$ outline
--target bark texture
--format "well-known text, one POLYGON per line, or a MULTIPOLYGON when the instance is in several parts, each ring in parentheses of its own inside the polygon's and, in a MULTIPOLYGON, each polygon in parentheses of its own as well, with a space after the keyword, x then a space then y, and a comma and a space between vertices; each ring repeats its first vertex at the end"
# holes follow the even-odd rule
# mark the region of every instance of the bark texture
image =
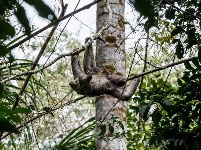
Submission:
MULTIPOLYGON (((79 56, 79 54, 73 55, 71 58, 71 63, 74 79, 73 81, 69 83, 73 90, 80 94, 88 96, 99 96, 105 94, 107 94, 119 99, 125 100, 125 101, 129 100, 135 91, 139 83, 139 78, 136 78, 131 81, 130 84, 126 85, 126 78, 123 77, 122 73, 118 72, 114 72, 117 70, 111 65, 109 65, 103 66, 104 70, 98 72, 95 64, 93 52, 92 47, 92 45, 88 45, 90 46, 85 48, 84 59, 83 63, 84 67, 84 72, 82 69, 80 65, 79 56)), ((75 52, 79 49, 74 49, 75 52)))
MULTIPOLYGON (((109 28, 105 30, 101 37, 105 42, 98 40, 97 41, 96 64, 99 71, 102 72, 106 68, 110 69, 117 74, 125 77, 126 73, 125 64, 125 47, 124 40, 125 36, 124 27, 124 10, 125 0, 107 0, 109 3, 112 10, 112 21, 111 19, 112 24, 109 28)), ((120 122, 122 122, 124 126, 124 132, 127 128, 127 123, 126 112, 127 102, 120 100, 116 106, 113 105, 119 100, 112 96, 104 94, 96 98, 96 118, 97 122, 96 135, 96 144, 98 149, 113 150, 126 150, 126 139, 122 134, 123 130, 119 123, 114 121, 114 117, 118 117, 120 122), (104 133, 103 139, 100 138, 101 126, 105 125, 107 126, 105 135, 104 133), (114 132, 115 133, 111 134, 111 130, 110 125, 114 126, 114 132), (104 122, 100 121, 105 118, 104 122), (107 116, 108 110, 110 112, 107 116)), ((106 0, 105 0, 97 4, 97 30, 99 30, 108 23, 109 15, 109 11, 106 5, 106 0)))

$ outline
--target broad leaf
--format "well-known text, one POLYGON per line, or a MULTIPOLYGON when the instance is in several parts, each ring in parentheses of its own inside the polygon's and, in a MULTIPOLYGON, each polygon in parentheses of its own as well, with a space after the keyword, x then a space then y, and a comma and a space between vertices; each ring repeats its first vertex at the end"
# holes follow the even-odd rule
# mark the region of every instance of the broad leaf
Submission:
POLYGON ((17 133, 19 132, 13 124, 12 124, 7 120, 3 118, 0 118, 0 131, 14 132, 17 133))
POLYGON ((153 18, 150 18, 145 22, 144 27, 146 32, 148 32, 151 27, 155 27, 158 28, 158 21, 157 20, 153 18))
POLYGON ((154 6, 152 4, 151 0, 129 0, 130 3, 133 4, 134 7, 142 16, 150 18, 154 18, 154 14, 155 14, 154 10, 154 6))
POLYGON ((178 26, 172 31, 171 36, 172 37, 180 33, 180 34, 184 31, 183 28, 184 27, 178 26))
POLYGON ((12 112, 17 113, 25 113, 26 114, 31 112, 31 110, 27 108, 20 107, 18 108, 17 108, 12 112))
POLYGON ((174 10, 171 6, 165 13, 165 17, 168 19, 175 19, 175 11, 176 13, 175 8, 174 10))
POLYGON ((176 53, 175 53, 179 59, 183 58, 184 50, 183 46, 181 42, 178 42, 177 46, 176 47, 176 53))
POLYGON ((0 33, 0 39, 6 40, 7 38, 12 37, 15 35, 15 31, 14 27, 12 27, 9 23, 4 20, 0 20, 0 30, 1 28, 0 33))
POLYGON ((30 35, 31 31, 30 24, 29 26, 29 21, 26 15, 24 8, 20 5, 18 5, 17 10, 15 13, 15 15, 20 23, 21 23, 25 30, 25 33, 28 35, 30 35))
POLYGON ((100 127, 101 133, 100 131, 99 136, 104 135, 106 132, 106 125, 101 125, 100 127))
POLYGON ((109 128, 110 134, 113 134, 114 132, 114 127, 110 124, 109 123, 109 128))
POLYGON ((191 66, 191 65, 189 61, 188 61, 184 63, 186 69, 191 70, 195 69, 191 66))
POLYGON ((56 20, 57 18, 55 14, 49 6, 45 4, 42 0, 24 0, 25 2, 35 7, 35 8, 38 12, 39 16, 40 16, 49 20, 52 21, 56 20), (51 17, 49 18, 47 17, 51 17), (51 18, 52 17, 52 20, 51 18))
POLYGON ((200 68, 201 67, 197 58, 196 58, 192 60, 193 64, 198 68, 200 68))

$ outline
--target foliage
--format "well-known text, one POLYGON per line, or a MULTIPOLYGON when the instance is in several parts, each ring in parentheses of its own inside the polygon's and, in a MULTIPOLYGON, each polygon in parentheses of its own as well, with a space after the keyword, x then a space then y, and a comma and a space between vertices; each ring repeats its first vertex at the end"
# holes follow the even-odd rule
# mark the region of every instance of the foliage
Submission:
MULTIPOLYGON (((15 16, 20 24, 23 26, 25 34, 29 36, 32 30, 31 28, 31 24, 30 24, 26 14, 25 9, 19 1, 15 0, 8 0, 4 1, 1 1, 0 4, 0 25, 1 29, 0 34, 0 50, 1 48, 0 55, 1 57, 6 56, 11 61, 13 60, 13 56, 12 56, 8 47, 10 45, 14 42, 16 42, 16 40, 14 40, 6 44, 5 43, 16 35, 17 26, 12 23, 11 20, 12 17, 10 16, 15 16)), ((56 17, 53 11, 41 0, 35 0, 34 2, 30 0, 23 0, 28 4, 29 4, 35 8, 40 16, 44 18, 48 19, 48 15, 51 15, 52 17, 52 21, 56 20, 56 17)))
POLYGON ((140 117, 139 121, 143 128, 143 134, 147 136, 140 136, 144 141, 148 141, 149 145, 161 149, 200 149, 200 113, 200 68, 201 59, 200 50, 200 39, 201 35, 200 32, 201 2, 196 0, 185 1, 179 0, 153 0, 151 1, 147 0, 143 1, 134 0, 136 1, 129 0, 131 4, 145 19, 145 20, 142 24, 146 32, 152 33, 152 37, 155 37, 155 41, 163 46, 168 44, 170 50, 174 51, 174 55, 177 56, 176 60, 186 58, 193 56, 198 56, 190 62, 184 62, 185 70, 181 78, 177 78, 177 82, 169 82, 159 74, 150 78, 145 78, 140 89, 139 95, 132 100, 139 105, 134 105, 129 108, 136 113, 135 115, 140 117), (154 18, 156 22, 157 26, 151 23, 148 29, 146 25, 150 18, 154 18), (147 12, 143 10, 147 6, 147 12), (139 5, 139 3, 143 3, 143 5, 139 5), (168 30, 165 34, 164 30, 168 30), (171 49, 173 45, 175 49, 171 49), (158 29, 153 28, 151 27, 157 27, 158 29))
POLYGON ((141 99, 137 97, 133 99, 137 102, 141 102, 140 108, 134 106, 130 109, 135 109, 136 113, 146 122, 151 120, 150 128, 149 143, 156 147, 160 147, 164 149, 200 149, 200 130, 201 132, 200 123, 200 111, 201 107, 200 98, 200 84, 201 80, 200 68, 196 68, 192 67, 192 69, 185 72, 182 78, 177 80, 180 87, 176 88, 169 83, 166 83, 163 79, 151 80, 151 84, 147 84, 146 88, 142 88, 142 94, 141 99))
POLYGON ((55 145, 53 149, 58 150, 72 149, 73 150, 87 149, 90 150, 96 150, 95 141, 95 135, 93 131, 94 131, 95 125, 95 117, 92 117, 83 124, 80 126, 74 129, 63 139, 56 145, 55 145))
MULTIPOLYGON (((30 113, 30 110, 27 108, 20 107, 16 109, 13 112, 12 107, 14 101, 15 101, 17 94, 16 92, 19 90, 19 87, 10 82, 6 84, 1 84, 0 89, 0 96, 1 100, 0 105, 1 126, 0 131, 5 131, 9 132, 12 131, 16 131, 14 124, 17 124, 21 122, 21 114, 25 114, 30 113)), ((5 66, 3 62, 1 64, 1 79, 3 79, 9 76, 11 72, 16 72, 16 71, 29 68, 32 64, 32 62, 31 61, 23 60, 18 60, 16 59, 14 64, 6 66, 5 66)), ((15 80, 21 81, 22 79, 23 81, 23 77, 20 77, 15 80)))
MULTIPOLYGON (((170 75, 164 70, 157 74, 146 75, 143 79, 139 91, 131 100, 131 104, 128 110, 128 129, 127 133, 128 149, 172 149, 190 149, 194 150, 201 149, 201 134, 200 114, 201 110, 200 96, 201 69, 200 64, 201 60, 200 33, 201 2, 196 0, 183 1, 181 0, 134 0, 129 0, 131 4, 139 13, 143 20, 139 25, 146 33, 150 33, 149 42, 149 47, 150 51, 146 53, 150 57, 146 60, 140 59, 144 63, 151 64, 147 69, 151 69, 162 64, 169 63, 172 57, 174 61, 187 58, 193 56, 199 56, 190 62, 186 61, 184 65, 170 75), (181 78, 176 75, 181 73, 185 69, 181 78), (177 78, 177 81, 173 80, 167 80, 170 78, 177 78), (160 53, 156 52, 156 48, 160 53), (160 61, 157 59, 165 59, 160 61)), ((61 120, 70 127, 75 127, 67 131, 62 129, 65 137, 54 146, 47 145, 46 149, 96 149, 95 144, 94 128, 95 126, 94 117, 82 124, 80 120, 78 124, 74 126, 75 119, 73 115, 69 117, 69 113, 64 113, 65 109, 58 111, 72 119, 71 122, 65 123, 53 109, 57 106, 62 108, 66 96, 72 98, 77 96, 72 94, 68 88, 60 89, 67 84, 71 77, 70 74, 69 67, 64 68, 64 63, 68 65, 70 61, 62 61, 51 68, 44 70, 41 74, 32 76, 29 82, 23 97, 19 95, 20 90, 25 80, 25 76, 18 77, 13 80, 0 85, 0 132, 7 132, 22 133, 25 139, 23 144, 16 144, 15 135, 11 135, 9 141, 8 145, 0 143, 0 150, 6 147, 18 149, 32 149, 36 138, 37 143, 43 143, 50 134, 55 134, 61 131, 52 131, 53 127, 58 125, 56 121, 61 120), (42 113, 48 113, 47 117, 43 117, 40 121, 32 126, 29 124, 27 128, 19 131, 15 126, 23 123, 33 116, 42 113), (20 106, 16 109, 12 111, 12 106, 18 96, 20 99, 20 106)), ((24 59, 15 59, 9 47, 23 36, 29 36, 33 30, 25 12, 25 8, 16 0, 0 1, 0 26, 2 30, 0 32, 0 56, 1 60, 0 65, 0 76, 2 80, 14 74, 29 70, 33 64, 32 60, 24 59), (20 24, 23 28, 25 34, 13 40, 17 34, 17 27, 11 21, 11 16, 15 16, 20 24)), ((23 0, 28 4, 34 7, 40 16, 47 19, 49 14, 53 15, 53 21, 57 19, 51 9, 41 0, 23 0)), ((68 45, 65 48, 69 50, 80 45, 79 41, 64 33, 59 42, 64 45, 68 45)), ((43 56, 50 58, 54 52, 53 48, 56 43, 54 37, 43 56)), ((88 117, 82 110, 85 103, 80 107, 66 110, 74 112, 81 118, 88 117)), ((41 47, 42 43, 37 41, 31 42, 25 46, 32 49, 30 53, 41 47)), ((134 48, 139 50, 139 56, 141 56, 141 52, 145 50, 144 45, 139 45, 134 48)), ((106 134, 106 126, 103 126, 100 135, 106 134)), ((57 53, 63 53, 64 46, 57 49, 57 53)), ((109 126, 110 133, 114 132, 112 126, 109 126)), ((86 105, 90 103, 87 100, 86 105)))
MULTIPOLYGON (((174 28, 171 32, 172 41, 171 42, 172 45, 175 45, 176 49, 175 53, 176 55, 179 59, 184 58, 184 54, 189 54, 189 53, 192 48, 197 48, 199 52, 200 50, 200 40, 201 36, 199 31, 200 31, 201 6, 201 2, 196 0, 185 1, 179 0, 162 0, 164 1, 156 0, 151 1, 149 0, 144 0, 143 2, 139 0, 135 0, 134 2, 130 0, 130 2, 141 15, 141 16, 148 17, 148 20, 144 23, 146 32, 147 30, 146 24, 150 21, 150 18, 155 18, 153 19, 157 22, 161 20, 165 20, 168 25, 166 27, 172 23, 173 26, 174 24, 174 28), (149 12, 144 12, 145 10, 149 10, 149 12), (137 4, 140 3, 144 3, 140 5, 137 4)), ((156 26, 153 23, 149 23, 149 28, 156 26)))
MULTIPOLYGON (((7 78, 14 73, 18 73, 21 71, 27 71, 33 65, 32 61, 24 59, 15 59, 9 47, 13 43, 19 41, 22 36, 13 40, 13 38, 19 34, 17 32, 19 25, 15 25, 12 21, 13 18, 16 17, 20 25, 23 26, 25 34, 24 35, 30 36, 33 29, 31 29, 32 24, 30 24, 26 14, 25 9, 19 1, 15 0, 5 0, 0 2, 0 29, 1 27, 0 36, 0 77, 2 81, 7 78)), ((20 89, 14 82, 20 82, 24 80, 24 77, 17 77, 13 83, 12 81, 6 83, 0 84, 0 130, 1 134, 4 132, 12 132, 19 133, 15 125, 22 123, 23 117, 24 116, 32 111, 26 106, 19 107, 14 110, 12 108, 13 104, 18 96, 19 97, 18 93, 20 89)), ((52 15, 52 21, 56 20, 56 17, 53 11, 41 0, 37 0, 33 2, 28 0, 23 0, 28 4, 32 5, 36 10, 41 17, 48 19, 48 15, 52 15)))
POLYGON ((144 27, 146 31, 147 33, 149 29, 150 28, 154 26, 156 27, 158 26, 157 23, 157 18, 158 14, 154 7, 154 5, 153 5, 151 0, 129 0, 129 1, 135 8, 140 14, 140 15, 146 17, 144 18, 148 18, 144 25, 144 27))

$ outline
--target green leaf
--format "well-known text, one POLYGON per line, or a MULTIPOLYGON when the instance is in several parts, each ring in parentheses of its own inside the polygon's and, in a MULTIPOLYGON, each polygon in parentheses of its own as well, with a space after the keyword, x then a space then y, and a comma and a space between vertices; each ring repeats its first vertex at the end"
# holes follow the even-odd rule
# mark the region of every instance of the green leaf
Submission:
POLYGON ((158 124, 160 121, 162 117, 162 113, 161 115, 160 111, 158 111, 158 109, 154 111, 152 115, 152 119, 154 124, 157 125, 158 125, 158 124))
POLYGON ((100 127, 101 133, 100 131, 99 136, 104 135, 106 132, 106 125, 101 125, 100 127))
POLYGON ((175 53, 179 59, 183 58, 184 50, 183 46, 181 42, 178 42, 177 46, 176 47, 176 53, 175 53))
POLYGON ((113 134, 114 132, 114 128, 115 127, 111 126, 111 124, 109 124, 109 128, 110 134, 113 134))
POLYGON ((186 82, 190 82, 189 78, 190 74, 189 71, 185 71, 183 76, 182 79, 186 82))
POLYGON ((4 97, 3 96, 4 87, 3 84, 0 84, 0 98, 4 97))
POLYGON ((135 102, 140 102, 141 100, 141 98, 136 96, 136 98, 135 96, 132 100, 135 102))
POLYGON ((158 78, 160 79, 157 79, 157 84, 162 85, 164 83, 162 78, 158 78))
POLYGON ((7 114, 8 115, 12 115, 13 113, 10 108, 9 110, 9 107, 5 106, 4 106, 1 102, 0 105, 0 112, 3 112, 7 114))
POLYGON ((17 11, 14 13, 20 23, 21 23, 25 30, 25 33, 28 35, 30 35, 31 31, 30 24, 29 26, 29 21, 26 15, 24 8, 20 5, 17 6, 17 11))
POLYGON ((95 117, 93 117, 91 118, 85 122, 85 124, 91 122, 95 120, 95 117))
POLYGON ((174 39, 172 42, 172 44, 174 44, 178 42, 180 42, 180 40, 178 39, 174 39))
POLYGON ((134 7, 142 16, 150 18, 154 18, 155 14, 154 7, 152 4, 152 1, 150 0, 136 0, 132 1, 134 0, 129 0, 129 1, 134 7))
POLYGON ((175 17, 175 11, 176 13, 175 9, 174 9, 171 7, 170 6, 168 10, 166 10, 165 15, 166 18, 169 19, 174 19, 175 17))
POLYGON ((146 88, 146 82, 143 82, 142 84, 142 88, 146 88))
POLYGON ((66 144, 75 139, 77 139, 77 136, 84 132, 89 132, 90 131, 92 130, 91 127, 93 128, 95 123, 94 124, 95 117, 93 117, 91 118, 85 122, 85 123, 71 131, 65 138, 60 141, 58 145, 62 145, 66 144), (77 132, 79 130, 85 125, 88 123, 92 123, 91 122, 93 123, 89 125, 87 125, 87 127, 82 129, 81 131, 77 132), (87 131, 86 130, 87 128, 87 131))
POLYGON ((156 74, 155 77, 157 78, 161 76, 161 74, 156 74))
POLYGON ((193 64, 198 68, 200 68, 201 67, 197 58, 196 58, 192 60, 193 64))
POLYGON ((177 83, 178 81, 178 85, 182 87, 184 82, 182 79, 178 78, 177 83))
POLYGON ((13 124, 12 124, 7 120, 3 118, 0 118, 0 131, 14 132, 17 133, 19 132, 13 124))
POLYGON ((9 118, 10 120, 16 123, 21 123, 21 119, 19 115, 13 114, 15 115, 11 115, 9 118))
POLYGON ((176 35, 183 32, 184 31, 183 28, 184 27, 178 26, 171 32, 171 37, 172 37, 176 35))
POLYGON ((201 44, 199 44, 198 49, 198 57, 200 63, 201 61, 201 44))
POLYGON ((152 83, 153 88, 157 88, 157 84, 155 80, 151 80, 151 85, 152 83))
POLYGON ((118 121, 118 123, 122 130, 124 130, 124 126, 122 122, 120 121, 118 121))
POLYGON ((187 62, 184 62, 185 68, 189 70, 193 70, 194 69, 191 65, 189 61, 185 61, 187 62))
POLYGON ((4 21, 6 20, 0 20, 0 30, 1 28, 0 33, 0 39, 6 40, 7 38, 12 37, 15 35, 15 31, 14 27, 13 27, 7 22, 4 21))
POLYGON ((151 27, 155 27, 158 28, 158 21, 156 19, 152 18, 151 18, 147 20, 144 25, 145 31, 148 32, 151 27))
POLYGON ((27 108, 20 107, 18 108, 17 108, 12 112, 17 113, 25 113, 26 114, 31 112, 31 110, 27 108))
POLYGON ((130 106, 129 108, 133 110, 134 110, 135 113, 136 111, 136 115, 139 111, 139 107, 135 106, 130 106))
POLYGON ((48 107, 44 107, 43 110, 48 113, 54 117, 54 116, 51 109, 48 107))
POLYGON ((34 6, 35 8, 38 12, 39 16, 40 16, 49 20, 48 17, 48 16, 52 16, 52 20, 49 21, 53 21, 57 19, 56 15, 55 14, 49 6, 45 4, 42 0, 23 0, 30 5, 34 6))
POLYGON ((193 45, 197 45, 199 43, 194 39, 188 39, 187 42, 188 43, 186 47, 188 49, 192 47, 193 45))

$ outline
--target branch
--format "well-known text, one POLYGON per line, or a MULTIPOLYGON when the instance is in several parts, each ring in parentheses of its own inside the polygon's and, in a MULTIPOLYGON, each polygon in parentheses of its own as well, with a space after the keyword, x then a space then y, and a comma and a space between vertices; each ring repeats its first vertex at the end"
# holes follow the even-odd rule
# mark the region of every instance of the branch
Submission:
MULTIPOLYGON (((34 63, 30 69, 30 70, 34 70, 36 67, 41 57, 47 46, 47 45, 49 42, 59 23, 57 23, 57 25, 56 23, 50 32, 42 47, 35 60, 34 63)), ((22 87, 19 93, 19 95, 22 95, 23 94, 30 79, 32 75, 33 74, 28 74, 27 78, 26 78, 22 87)), ((19 96, 17 96, 15 102, 12 107, 12 110, 14 110, 17 106, 19 102, 19 96)), ((67 6, 66 4, 65 6, 61 13, 59 18, 62 18, 60 17, 64 16, 67 6)))
POLYGON ((191 16, 196 18, 201 19, 201 17, 197 15, 193 15, 193 14, 187 11, 185 11, 177 7, 173 4, 167 0, 164 0, 165 2, 169 4, 169 5, 173 7, 179 11, 182 11, 180 12, 185 13, 191 16))
POLYGON ((86 49, 86 48, 92 44, 94 40, 98 39, 102 34, 104 30, 108 28, 110 25, 110 23, 106 24, 108 25, 102 27, 99 31, 100 32, 95 33, 90 39, 92 40, 88 40, 88 42, 82 46, 82 48, 75 49, 77 50, 72 52, 60 54, 59 56, 52 61, 40 68, 36 70, 31 70, 30 68, 30 71, 20 73, 7 78, 3 80, 2 79, 0 83, 2 83, 0 84, 6 83, 6 82, 21 76, 25 75, 29 75, 29 76, 33 74, 37 73, 45 69, 46 68, 47 68, 53 64, 60 59, 67 56, 72 56, 80 53, 86 49))
POLYGON ((76 54, 84 50, 84 48, 80 49, 80 50, 75 52, 65 53, 60 55, 56 58, 47 64, 38 69, 34 70, 29 70, 31 71, 24 72, 11 76, 10 77, 5 79, 0 82, 1 84, 6 83, 6 82, 21 76, 26 75, 31 75, 39 72, 49 67, 55 63, 57 61, 62 58, 67 56, 71 56, 76 54))
MULTIPOLYGON (((145 72, 147 67, 147 54, 149 43, 149 32, 150 32, 148 28, 146 43, 145 50, 144 59, 144 63, 143 72, 145 72)), ((144 78, 144 76, 142 76, 141 79, 140 87, 139 88, 139 92, 141 96, 141 94, 142 86, 144 78)))
POLYGON ((13 45, 8 48, 9 49, 15 49, 13 48, 17 47, 23 43, 27 41, 33 37, 44 31, 49 28, 58 23, 68 18, 68 17, 72 17, 71 16, 80 12, 86 9, 88 9, 92 6, 101 1, 103 0, 97 0, 87 5, 83 6, 83 7, 72 12, 63 17, 62 17, 57 20, 53 22, 52 22, 46 26, 33 33, 29 36, 25 38, 13 45))
POLYGON ((197 59, 199 57, 192 57, 187 59, 186 59, 173 63, 160 67, 157 68, 146 72, 144 72, 140 74, 133 76, 129 78, 128 79, 128 80, 132 80, 132 79, 136 78, 149 74, 162 70, 167 69, 167 68, 175 66, 186 62, 191 61, 194 59, 197 59))
MULTIPOLYGON (((43 116, 47 115, 48 114, 50 113, 44 112, 42 113, 41 113, 38 115, 32 118, 26 122, 18 126, 17 127, 16 129, 18 130, 26 126, 30 123, 42 117, 43 116)), ((69 105, 78 101, 86 97, 87 96, 81 96, 77 98, 76 98, 73 100, 69 101, 63 105, 61 106, 50 110, 50 112, 52 112, 56 110, 60 109, 65 106, 69 105)), ((5 138, 15 132, 11 132, 9 133, 8 133, 1 137, 0 140, 4 139, 5 138)))

